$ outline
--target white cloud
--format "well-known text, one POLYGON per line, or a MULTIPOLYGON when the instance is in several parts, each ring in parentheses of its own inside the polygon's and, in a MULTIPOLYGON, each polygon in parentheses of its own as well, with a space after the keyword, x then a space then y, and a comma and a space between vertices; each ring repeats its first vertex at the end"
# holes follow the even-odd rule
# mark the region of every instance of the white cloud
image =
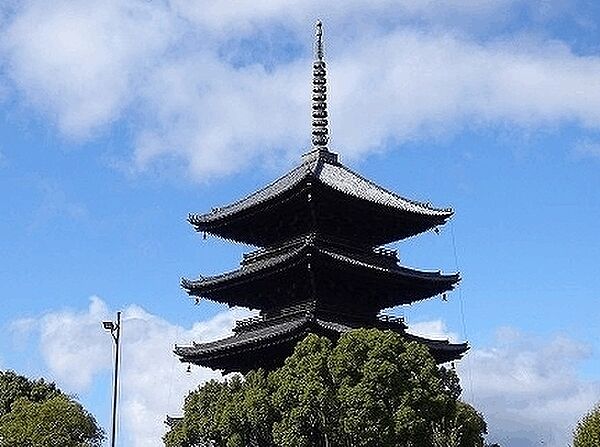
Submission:
MULTIPOLYGON (((306 57, 278 59, 277 53, 254 57, 250 50, 263 39, 275 48, 282 32, 289 32, 294 43, 309 48, 311 22, 320 14, 326 19, 330 70, 333 147, 352 156, 366 155, 389 141, 401 142, 439 135, 451 135, 464 127, 505 125, 536 128, 575 123, 587 129, 600 129, 600 57, 577 55, 564 43, 507 36, 502 40, 478 40, 467 32, 475 24, 485 27, 492 21, 509 19, 514 11, 527 6, 527 2, 512 0, 467 1, 419 2, 413 0, 366 2, 328 2, 326 15, 320 1, 305 1, 284 5, 270 1, 249 2, 237 1, 235 7, 214 2, 74 1, 59 0, 55 2, 27 1, 9 15, 0 31, 0 62, 12 84, 29 104, 49 117, 65 136, 84 140, 122 120, 131 127, 132 148, 121 157, 131 159, 135 170, 171 163, 198 179, 234 173, 256 162, 290 156, 306 149, 308 142, 308 110, 310 62, 306 57), (255 64, 238 66, 229 60, 232 52, 255 64), (275 59, 262 66, 264 57, 275 59), (384 18, 388 26, 384 29, 379 25, 384 18)), ((544 17, 576 10, 574 2, 546 2, 544 17)))
MULTIPOLYGON (((139 306, 132 305, 123 310, 122 325, 121 402, 120 407, 123 431, 128 441, 124 444, 139 447, 162 446, 161 438, 165 430, 164 420, 167 414, 179 415, 185 394, 210 378, 219 378, 220 374, 205 368, 194 367, 189 375, 184 373, 185 367, 175 357, 172 352, 175 343, 184 344, 193 341, 207 341, 225 336, 230 333, 234 320, 249 315, 249 311, 236 308, 220 313, 207 321, 199 322, 187 329, 171 323, 147 312, 139 306)), ((99 297, 92 297, 88 309, 82 312, 68 311, 52 312, 35 321, 29 319, 13 324, 13 330, 30 331, 34 328, 39 330, 40 351, 52 377, 66 390, 80 392, 88 389, 99 374, 108 374, 112 367, 112 343, 100 324, 101 321, 114 319, 114 314, 99 297)))
MULTIPOLYGON (((492 345, 488 347, 472 346, 464 359, 456 363, 463 390, 463 398, 474 405, 484 416, 488 425, 488 442, 497 442, 504 447, 536 447, 542 445, 548 447, 563 447, 569 445, 576 422, 600 400, 600 381, 585 380, 577 373, 581 362, 590 356, 590 348, 565 336, 555 335, 545 339, 531 334, 525 334, 512 328, 506 327, 499 329, 492 345)), ((441 319, 410 324, 410 332, 427 337, 457 341, 457 335, 449 331, 441 319)))
POLYGON ((542 445, 552 447, 562 447, 569 444, 575 424, 600 398, 600 382, 581 379, 577 372, 580 363, 590 355, 589 348, 564 336, 556 336, 544 339, 510 329, 499 330, 493 346, 485 348, 474 348, 458 365, 465 396, 478 410, 482 411, 487 421, 490 434, 488 441, 499 442, 502 446, 521 447, 530 447, 542 445))
POLYGON ((109 312, 104 302, 97 297, 92 297, 88 311, 81 313, 66 311, 47 314, 38 322, 40 333, 40 348, 44 359, 49 368, 58 379, 72 389, 83 390, 89 387, 95 375, 104 369, 109 369, 111 364, 111 352, 106 349, 106 336, 103 332, 100 322, 109 318, 109 312))
MULTIPOLYGON (((568 443, 575 423, 600 397, 600 383, 582 379, 577 372, 578 365, 590 354, 588 348, 564 336, 541 339, 504 327, 491 347, 473 347, 462 361, 457 363, 465 398, 485 415, 490 433, 488 441, 511 447, 533 447, 541 444, 551 447, 562 447, 568 443)), ((220 375, 207 369, 195 367, 189 375, 183 373, 184 368, 172 354, 173 344, 216 339, 230 333, 234 320, 249 315, 248 311, 234 308, 186 329, 147 312, 139 306, 131 305, 123 313, 121 406, 124 432, 127 436, 127 446, 160 446, 166 414, 179 415, 184 396, 202 382, 220 375)), ((13 324, 12 329, 22 334, 34 328, 39 328, 41 352, 52 377, 67 390, 78 391, 88 388, 99 374, 108 374, 112 365, 111 343, 98 322, 113 318, 113 313, 100 298, 93 297, 87 310, 81 312, 67 311, 50 313, 38 320, 24 320, 13 324)), ((456 341, 457 335, 448 331, 442 320, 411 323, 411 332, 425 336, 456 341)))
POLYGON ((229 334, 235 319, 249 315, 248 311, 237 309, 223 312, 208 321, 197 323, 190 329, 186 330, 148 313, 138 306, 132 306, 125 311, 123 339, 123 359, 127 359, 128 365, 123 362, 123 413, 131 439, 130 445, 142 447, 146 446, 161 445, 160 438, 164 431, 165 414, 180 415, 183 398, 189 391, 208 379, 222 377, 217 373, 205 368, 194 367, 189 375, 183 373, 184 367, 172 354, 174 343, 212 340, 229 334))
POLYGON ((296 63, 268 72, 259 65, 235 69, 210 55, 198 55, 170 61, 156 69, 142 93, 142 100, 147 109, 155 112, 156 124, 138 133, 135 150, 136 165, 142 167, 163 157, 175 157, 186 161, 191 174, 202 177, 209 175, 230 174, 260 157, 271 157, 273 152, 285 155, 291 141, 299 149, 308 135, 309 126, 306 99, 306 89, 302 87, 308 85, 308 73, 304 66, 296 63), (294 123, 294 118, 303 117, 294 123))
MULTIPOLYGON (((190 2, 183 0, 176 0, 170 3, 175 11, 193 23, 215 32, 231 32, 232 29, 246 31, 277 22, 283 22, 300 29, 317 17, 323 18, 328 21, 352 22, 359 29, 363 29, 370 20, 377 19, 387 21, 417 20, 434 25, 445 24, 474 26, 479 21, 501 23, 508 18, 513 16, 513 8, 518 7, 537 12, 540 6, 532 7, 526 1, 518 0, 366 0, 334 1, 328 2, 326 7, 318 0, 305 0, 285 3, 269 0, 260 0, 254 1, 240 0, 228 3, 206 1, 190 2)), ((557 10, 558 3, 564 3, 564 0, 544 2, 550 7, 546 10, 557 10)))
POLYGON ((453 343, 457 343, 460 342, 457 334, 449 331, 444 321, 437 319, 439 320, 424 321, 420 322, 410 323, 408 331, 413 334, 439 340, 448 340, 453 343))
POLYGON ((148 63, 159 56, 177 34, 177 30, 170 25, 169 18, 155 2, 121 2, 114 0, 95 2, 58 0, 54 2, 33 1, 24 3, 3 32, 0 47, 4 54, 8 74, 27 100, 54 118, 61 131, 74 138, 83 138, 95 130, 118 119, 127 103, 135 97, 130 94, 136 83, 143 82, 143 75, 148 63))
POLYGON ((575 55, 564 45, 553 43, 511 41, 498 43, 477 44, 449 35, 431 35, 408 31, 394 33, 371 42, 362 42, 350 53, 345 54, 332 68, 332 91, 333 125, 337 143, 342 147, 355 152, 374 150, 391 137, 399 142, 438 134, 451 133, 466 126, 491 126, 502 124, 520 127, 557 126, 570 120, 591 128, 600 127, 600 81, 595 74, 600 68, 600 58, 583 58, 575 55), (387 56, 369 64, 360 63, 378 52, 387 56), (376 88, 365 89, 365 86, 377 84, 376 88), (351 75, 335 76, 337 71, 351 75), (346 110, 354 111, 340 116, 346 110))

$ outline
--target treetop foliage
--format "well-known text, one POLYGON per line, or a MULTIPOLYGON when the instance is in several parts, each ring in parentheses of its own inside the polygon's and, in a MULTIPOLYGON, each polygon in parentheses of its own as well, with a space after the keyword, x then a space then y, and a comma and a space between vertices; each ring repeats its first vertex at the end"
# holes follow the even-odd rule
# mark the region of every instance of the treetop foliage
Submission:
POLYGON ((71 397, 66 395, 59 390, 54 383, 48 383, 42 379, 32 380, 10 371, 0 372, 0 447, 100 447, 105 434, 97 424, 93 416, 71 397))
POLYGON ((470 406, 458 400, 461 391, 456 374, 450 370, 438 367, 424 346, 404 340, 393 332, 361 329, 344 334, 335 346, 326 338, 310 335, 300 342, 283 367, 268 374, 261 370, 248 373, 244 379, 237 375, 223 382, 211 381, 190 394, 185 401, 183 419, 174 425, 164 438, 167 447, 190 447, 203 446, 226 447, 390 447, 394 446, 417 447, 482 447, 486 426, 481 416, 470 406))
POLYGON ((12 406, 18 399, 23 398, 33 402, 41 402, 60 394, 61 394, 54 383, 49 383, 42 379, 32 380, 19 375, 12 371, 0 372, 0 417, 10 412, 12 406))
POLYGON ((589 413, 584 416, 578 424, 574 432, 573 447, 596 447, 600 446, 600 404, 597 404, 589 413))

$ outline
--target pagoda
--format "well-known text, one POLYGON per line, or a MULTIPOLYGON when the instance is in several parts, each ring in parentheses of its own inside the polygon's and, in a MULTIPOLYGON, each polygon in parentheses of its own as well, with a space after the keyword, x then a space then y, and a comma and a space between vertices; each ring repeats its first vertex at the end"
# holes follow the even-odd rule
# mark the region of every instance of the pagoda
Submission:
POLYGON ((236 322, 232 336, 216 341, 175 347, 175 352, 181 361, 227 372, 245 372, 258 368, 270 370, 282 365, 297 343, 310 332, 335 340, 347 331, 358 328, 375 328, 394 331, 407 339, 424 344, 439 364, 459 359, 468 349, 467 343, 453 344, 445 340, 433 340, 410 334, 402 318, 380 315, 381 310, 430 298, 451 291, 460 280, 459 275, 413 269, 400 265, 397 252, 382 246, 434 229, 445 223, 454 214, 451 209, 439 209, 427 204, 404 198, 375 184, 342 164, 337 154, 329 150, 326 74, 326 66, 323 55, 322 25, 318 21, 312 85, 312 150, 304 154, 299 165, 269 185, 229 205, 217 208, 206 214, 190 214, 188 220, 196 231, 234 241, 259 247, 256 251, 244 254, 239 269, 219 275, 182 280, 181 285, 191 297, 259 310, 258 316, 236 322))

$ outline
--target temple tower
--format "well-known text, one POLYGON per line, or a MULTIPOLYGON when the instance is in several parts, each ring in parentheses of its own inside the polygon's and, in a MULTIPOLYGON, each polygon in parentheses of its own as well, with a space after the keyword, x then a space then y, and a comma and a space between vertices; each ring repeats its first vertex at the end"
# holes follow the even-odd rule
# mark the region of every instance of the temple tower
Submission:
POLYGON ((256 251, 245 254, 238 269, 221 275, 182 280, 181 285, 191 297, 207 299, 232 306, 241 306, 259 310, 259 316, 237 322, 232 336, 218 341, 174 347, 181 361, 230 372, 244 372, 261 367, 269 370, 280 366, 291 353, 296 343, 310 332, 335 340, 346 331, 361 327, 393 330, 409 340, 414 340, 426 345, 438 364, 458 359, 469 349, 466 343, 452 344, 445 340, 432 340, 409 334, 403 319, 380 316, 380 310, 430 298, 453 289, 460 280, 459 275, 417 270, 400 265, 397 253, 383 245, 410 237, 444 224, 453 214, 452 209, 439 209, 426 204, 404 198, 379 186, 343 165, 336 154, 329 150, 326 74, 323 47, 322 24, 318 22, 313 66, 311 150, 303 155, 299 165, 269 185, 229 205, 217 208, 206 214, 190 214, 188 220, 196 231, 259 247, 256 251))

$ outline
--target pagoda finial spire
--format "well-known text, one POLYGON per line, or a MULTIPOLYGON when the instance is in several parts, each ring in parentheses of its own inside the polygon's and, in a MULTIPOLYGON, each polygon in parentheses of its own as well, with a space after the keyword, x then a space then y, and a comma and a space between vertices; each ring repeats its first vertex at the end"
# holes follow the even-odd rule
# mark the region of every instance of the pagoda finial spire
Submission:
POLYGON ((327 150, 327 145, 329 140, 328 119, 327 105, 326 72, 326 65, 324 61, 323 40, 322 22, 319 19, 316 24, 315 59, 313 63, 312 98, 312 127, 311 131, 312 137, 312 144, 315 149, 322 149, 327 150))
POLYGON ((316 24, 316 40, 315 57, 317 61, 322 61, 323 59, 323 38, 322 23, 319 19, 316 24))

